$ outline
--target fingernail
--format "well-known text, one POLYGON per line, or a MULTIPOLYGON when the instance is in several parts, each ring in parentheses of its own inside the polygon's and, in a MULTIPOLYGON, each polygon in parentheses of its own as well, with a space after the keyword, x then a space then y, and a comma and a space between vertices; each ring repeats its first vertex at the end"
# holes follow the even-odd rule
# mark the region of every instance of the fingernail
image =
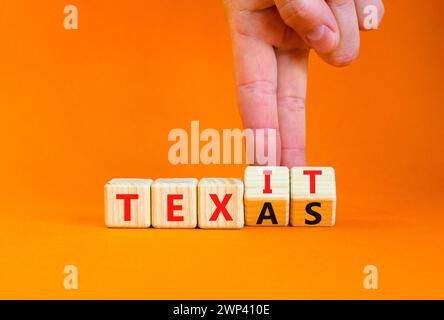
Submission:
POLYGON ((333 31, 328 27, 324 25, 316 27, 307 33, 306 37, 309 43, 314 49, 320 53, 324 53, 332 50, 335 42, 335 35, 333 31))

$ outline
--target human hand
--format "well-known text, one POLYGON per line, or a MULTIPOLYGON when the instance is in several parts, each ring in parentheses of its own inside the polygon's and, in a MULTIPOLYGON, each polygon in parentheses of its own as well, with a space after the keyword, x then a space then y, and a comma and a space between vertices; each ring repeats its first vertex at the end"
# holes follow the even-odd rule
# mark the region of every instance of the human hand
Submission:
MULTIPOLYGON (((365 17, 364 8, 369 5, 376 6, 378 15, 378 26, 385 10, 381 0, 225 0, 226 9, 228 14, 233 44, 237 83, 238 102, 244 128, 254 129, 276 130, 276 164, 289 167, 306 165, 305 124, 305 107, 308 55, 310 48, 314 49, 327 63, 337 66, 346 66, 355 60, 359 52, 360 38, 359 30, 365 30, 364 23, 365 17)), ((265 140, 265 150, 269 149, 265 140)))

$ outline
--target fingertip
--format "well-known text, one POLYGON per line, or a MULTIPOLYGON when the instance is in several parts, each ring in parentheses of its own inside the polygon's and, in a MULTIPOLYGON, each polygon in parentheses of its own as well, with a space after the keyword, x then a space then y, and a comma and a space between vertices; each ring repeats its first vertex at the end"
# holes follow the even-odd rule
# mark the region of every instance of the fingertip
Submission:
POLYGON ((333 31, 331 28, 325 25, 321 25, 316 27, 310 31, 306 35, 306 43, 310 46, 320 54, 324 54, 333 51, 338 45, 339 41, 339 37, 338 33, 333 31))
POLYGON ((306 166, 307 163, 306 158, 306 153, 305 149, 283 149, 281 153, 281 165, 290 168, 298 166, 306 166))
POLYGON ((358 58, 359 54, 359 48, 355 49, 341 50, 338 52, 334 52, 330 54, 326 55, 323 55, 322 58, 328 63, 333 66, 338 67, 345 67, 350 65, 351 64, 358 58))

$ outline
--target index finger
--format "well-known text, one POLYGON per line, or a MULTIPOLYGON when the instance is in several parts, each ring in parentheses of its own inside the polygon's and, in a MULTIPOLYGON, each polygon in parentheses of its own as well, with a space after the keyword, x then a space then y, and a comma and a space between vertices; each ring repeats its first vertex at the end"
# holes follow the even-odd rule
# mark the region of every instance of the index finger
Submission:
POLYGON ((306 121, 305 114, 307 78, 308 55, 309 53, 308 49, 302 48, 303 49, 278 50, 278 90, 277 97, 281 139, 282 143, 281 158, 281 165, 290 167, 299 166, 306 166, 306 121))
POLYGON ((232 34, 237 87, 237 92, 239 108, 244 127, 246 129, 252 129, 254 133, 256 151, 255 164, 279 165, 280 161, 280 142, 276 96, 277 90, 277 67, 276 56, 273 47, 269 44, 253 37, 238 33, 234 30, 232 34), (268 163, 257 163, 258 150, 265 150, 266 155, 275 149, 274 163, 270 163, 273 157, 269 157, 268 163), (271 128, 276 134, 276 141, 271 141, 275 146, 268 145, 268 137, 271 128), (265 140, 259 133, 258 129, 263 129, 265 134, 265 140))

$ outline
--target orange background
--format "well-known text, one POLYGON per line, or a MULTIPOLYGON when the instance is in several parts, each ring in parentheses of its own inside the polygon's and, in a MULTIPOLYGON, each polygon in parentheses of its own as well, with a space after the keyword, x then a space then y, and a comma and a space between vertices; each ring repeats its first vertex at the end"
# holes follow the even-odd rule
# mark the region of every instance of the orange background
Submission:
POLYGON ((234 76, 230 39, 221 0, 122 1, 73 1, 79 7, 79 31, 66 31, 63 27, 65 1, 37 1, 11 0, 0 4, 0 135, 1 139, 0 228, 0 298, 158 298, 444 298, 443 251, 444 213, 442 207, 444 186, 443 153, 443 48, 442 1, 386 0, 386 16, 380 31, 363 34, 361 58, 349 68, 339 69, 327 65, 313 54, 310 64, 309 96, 307 101, 308 159, 310 165, 328 165, 336 168, 338 197, 337 224, 334 228, 245 228, 239 231, 169 230, 108 230, 103 225, 103 185, 112 177, 166 177, 243 176, 243 166, 170 165, 167 158, 169 130, 180 127, 188 130, 191 120, 200 120, 202 128, 232 128, 241 126, 236 104, 234 76), (79 269, 79 291, 66 291, 63 286, 63 266, 74 263, 79 269), (363 267, 374 263, 379 269, 379 290, 369 291, 363 289, 363 267))

